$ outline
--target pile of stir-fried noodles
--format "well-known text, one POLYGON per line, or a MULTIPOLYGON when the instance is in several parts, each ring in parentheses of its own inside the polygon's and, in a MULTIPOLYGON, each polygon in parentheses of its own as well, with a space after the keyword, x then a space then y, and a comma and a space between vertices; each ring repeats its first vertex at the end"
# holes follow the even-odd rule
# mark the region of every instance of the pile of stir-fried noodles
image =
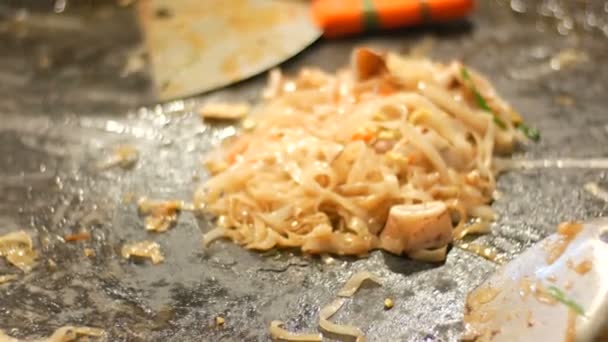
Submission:
POLYGON ((286 78, 277 70, 272 72, 263 100, 251 113, 241 134, 226 143, 212 155, 207 164, 212 176, 195 195, 195 204, 217 217, 218 227, 205 235, 206 244, 223 236, 249 249, 266 250, 277 247, 294 247, 311 254, 328 253, 362 256, 373 249, 383 249, 398 254, 422 257, 427 253, 443 255, 455 232, 472 219, 492 220, 493 212, 489 206, 495 187, 494 152, 509 153, 517 142, 534 136, 535 132, 525 126, 515 111, 501 98, 483 76, 457 62, 442 64, 423 58, 407 57, 360 48, 354 51, 350 68, 331 74, 318 69, 304 69, 294 78, 286 78))

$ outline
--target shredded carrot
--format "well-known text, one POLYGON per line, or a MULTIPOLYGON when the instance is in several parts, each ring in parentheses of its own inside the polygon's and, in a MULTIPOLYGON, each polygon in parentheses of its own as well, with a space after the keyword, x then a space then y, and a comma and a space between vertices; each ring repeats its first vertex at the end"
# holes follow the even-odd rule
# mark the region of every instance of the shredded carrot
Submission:
POLYGON ((392 94, 396 92, 398 89, 388 82, 383 82, 379 85, 377 93, 382 96, 387 96, 392 94))
POLYGON ((361 140, 359 141, 370 142, 375 137, 374 133, 369 131, 364 131, 366 132, 358 132, 352 135, 351 140, 354 141, 361 140))
POLYGON ((283 136, 283 134, 281 133, 277 133, 273 134, 269 137, 273 140, 280 140, 283 136))
POLYGON ((64 236, 64 240, 67 242, 75 242, 79 241, 86 240, 90 239, 90 233, 88 232, 81 232, 79 233, 71 234, 64 236))

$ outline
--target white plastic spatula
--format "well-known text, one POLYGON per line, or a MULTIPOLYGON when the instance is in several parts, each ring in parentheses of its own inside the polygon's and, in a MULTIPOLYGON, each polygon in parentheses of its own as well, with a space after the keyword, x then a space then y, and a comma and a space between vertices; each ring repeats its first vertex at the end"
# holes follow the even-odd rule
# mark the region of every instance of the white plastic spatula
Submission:
POLYGON ((548 237, 523 253, 505 266, 469 294, 465 310, 465 339, 481 341, 608 341, 608 219, 604 218, 585 223, 578 232, 575 225, 548 237))
POLYGON ((295 55, 319 38, 322 33, 312 22, 309 2, 292 0, 279 1, 265 0, 143 0, 138 2, 138 15, 145 38, 146 48, 150 58, 153 76, 159 100, 165 100, 194 95, 223 86, 252 76, 270 68, 295 55))

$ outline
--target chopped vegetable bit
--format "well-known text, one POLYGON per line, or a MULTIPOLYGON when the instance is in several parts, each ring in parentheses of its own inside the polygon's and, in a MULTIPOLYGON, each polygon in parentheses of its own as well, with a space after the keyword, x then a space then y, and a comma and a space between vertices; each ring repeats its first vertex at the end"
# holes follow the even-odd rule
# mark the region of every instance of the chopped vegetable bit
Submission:
POLYGON ((369 142, 376 138, 377 128, 375 127, 368 127, 361 129, 356 132, 351 136, 351 140, 354 141, 361 140, 359 141, 369 142))
MULTIPOLYGON (((505 129, 506 125, 504 121, 498 117, 496 113, 490 107, 485 99, 478 90, 474 84, 467 69, 463 67, 461 70, 461 75, 464 80, 468 83, 468 86, 480 108, 489 113, 493 115, 494 121, 500 128, 505 129)), ((525 123, 521 122, 521 117, 515 112, 511 112, 513 123, 517 125, 517 128, 521 131, 530 139, 536 142, 540 140, 540 134, 539 130, 533 127, 528 127, 525 123)))
POLYGON ((89 232, 83 231, 84 232, 74 233, 76 234, 71 234, 64 236, 64 240, 67 242, 75 242, 79 241, 86 240, 90 239, 91 236, 89 232))
POLYGON ((232 120, 240 119, 246 116, 250 109, 249 105, 245 103, 230 104, 226 103, 207 103, 199 110, 199 114, 202 118, 207 119, 232 120))
POLYGON ((389 309, 393 308, 394 304, 393 300, 390 298, 386 298, 384 301, 384 308, 387 310, 391 310, 389 309))
POLYGON ((492 115, 493 115, 493 119, 496 125, 503 129, 506 129, 506 125, 504 121, 498 117, 496 113, 492 110, 485 99, 478 90, 471 78, 467 69, 463 67, 461 70, 461 75, 464 80, 468 83, 468 86, 480 108, 485 111, 492 115))
POLYGON ((538 129, 533 127, 530 127, 523 123, 521 123, 517 126, 517 130, 518 129, 524 133, 529 139, 536 142, 540 140, 540 133, 538 129))
POLYGON ((225 319, 221 316, 217 316, 215 319, 216 325, 220 326, 224 324, 225 323, 225 319))
POLYGON ((398 130, 394 130, 382 129, 378 134, 378 139, 391 140, 397 139, 400 138, 401 134, 398 130))
POLYGON ((548 293, 556 300, 567 306, 579 315, 584 316, 584 309, 580 305, 570 298, 568 298, 566 294, 561 290, 555 286, 551 285, 552 286, 548 286, 548 293))

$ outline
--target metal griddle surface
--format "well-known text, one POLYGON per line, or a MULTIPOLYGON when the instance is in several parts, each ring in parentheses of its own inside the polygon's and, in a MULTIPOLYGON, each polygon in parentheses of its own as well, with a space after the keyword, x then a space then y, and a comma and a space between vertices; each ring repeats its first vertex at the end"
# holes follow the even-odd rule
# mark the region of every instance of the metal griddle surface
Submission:
MULTIPOLYGON (((152 106, 149 76, 136 68, 124 69, 130 56, 136 55, 141 41, 131 7, 119 7, 109 1, 74 1, 61 15, 35 1, 8 1, 0 7, 0 234, 21 228, 33 233, 40 256, 36 270, 0 287, 0 328, 15 336, 41 336, 67 323, 105 328, 111 341, 268 341, 267 326, 272 319, 285 320, 288 330, 315 331, 319 308, 333 299, 343 282, 356 270, 372 270, 386 280, 382 288, 365 288, 337 314, 336 321, 360 326, 372 341, 455 341, 461 331, 464 295, 496 269, 494 264, 453 247, 444 265, 428 265, 376 251, 364 259, 339 258, 332 265, 288 251, 263 254, 248 252, 227 242, 217 242, 208 250, 201 249, 201 234, 210 228, 210 222, 183 212, 176 227, 163 234, 146 234, 131 197, 190 200, 194 188, 207 177, 201 165, 202 155, 222 139, 234 133, 234 127, 203 124, 194 112, 197 104, 211 97, 254 100, 265 80, 260 76, 227 89, 193 99, 152 106), (167 258, 163 264, 135 263, 120 259, 119 250, 123 242, 144 239, 158 240, 167 258), (95 171, 94 164, 118 143, 134 144, 142 154, 134 170, 95 171), (93 232, 91 241, 65 244, 58 237, 83 227, 93 232), (395 308, 384 312, 382 302, 388 296, 395 300, 395 308), (94 248, 96 258, 85 258, 83 247, 94 248), (221 314, 227 321, 222 327, 215 327, 214 318, 221 314), (25 21, 20 6, 29 7, 25 21)), ((537 15, 537 6, 561 1, 479 1, 480 7, 471 22, 317 43, 284 66, 288 73, 310 64, 333 70, 346 62, 353 46, 363 44, 405 51, 427 35, 437 40, 432 55, 441 60, 460 58, 487 74, 499 90, 542 134, 542 142, 525 147, 516 158, 608 157, 608 67, 608 40, 600 28, 582 24, 586 7, 595 13, 599 26, 608 24, 604 1, 571 2, 574 25, 554 18, 557 14, 537 15), (587 61, 556 70, 550 69, 550 59, 564 49, 573 49, 587 56, 587 61)), ((582 185, 591 181, 607 187, 606 170, 538 169, 511 172, 500 177, 499 189, 503 196, 492 205, 500 214, 491 235, 478 239, 512 256, 551 232, 561 220, 580 220, 608 213, 608 205, 585 191, 582 185)), ((0 273, 18 272, 0 260, 0 273)))

